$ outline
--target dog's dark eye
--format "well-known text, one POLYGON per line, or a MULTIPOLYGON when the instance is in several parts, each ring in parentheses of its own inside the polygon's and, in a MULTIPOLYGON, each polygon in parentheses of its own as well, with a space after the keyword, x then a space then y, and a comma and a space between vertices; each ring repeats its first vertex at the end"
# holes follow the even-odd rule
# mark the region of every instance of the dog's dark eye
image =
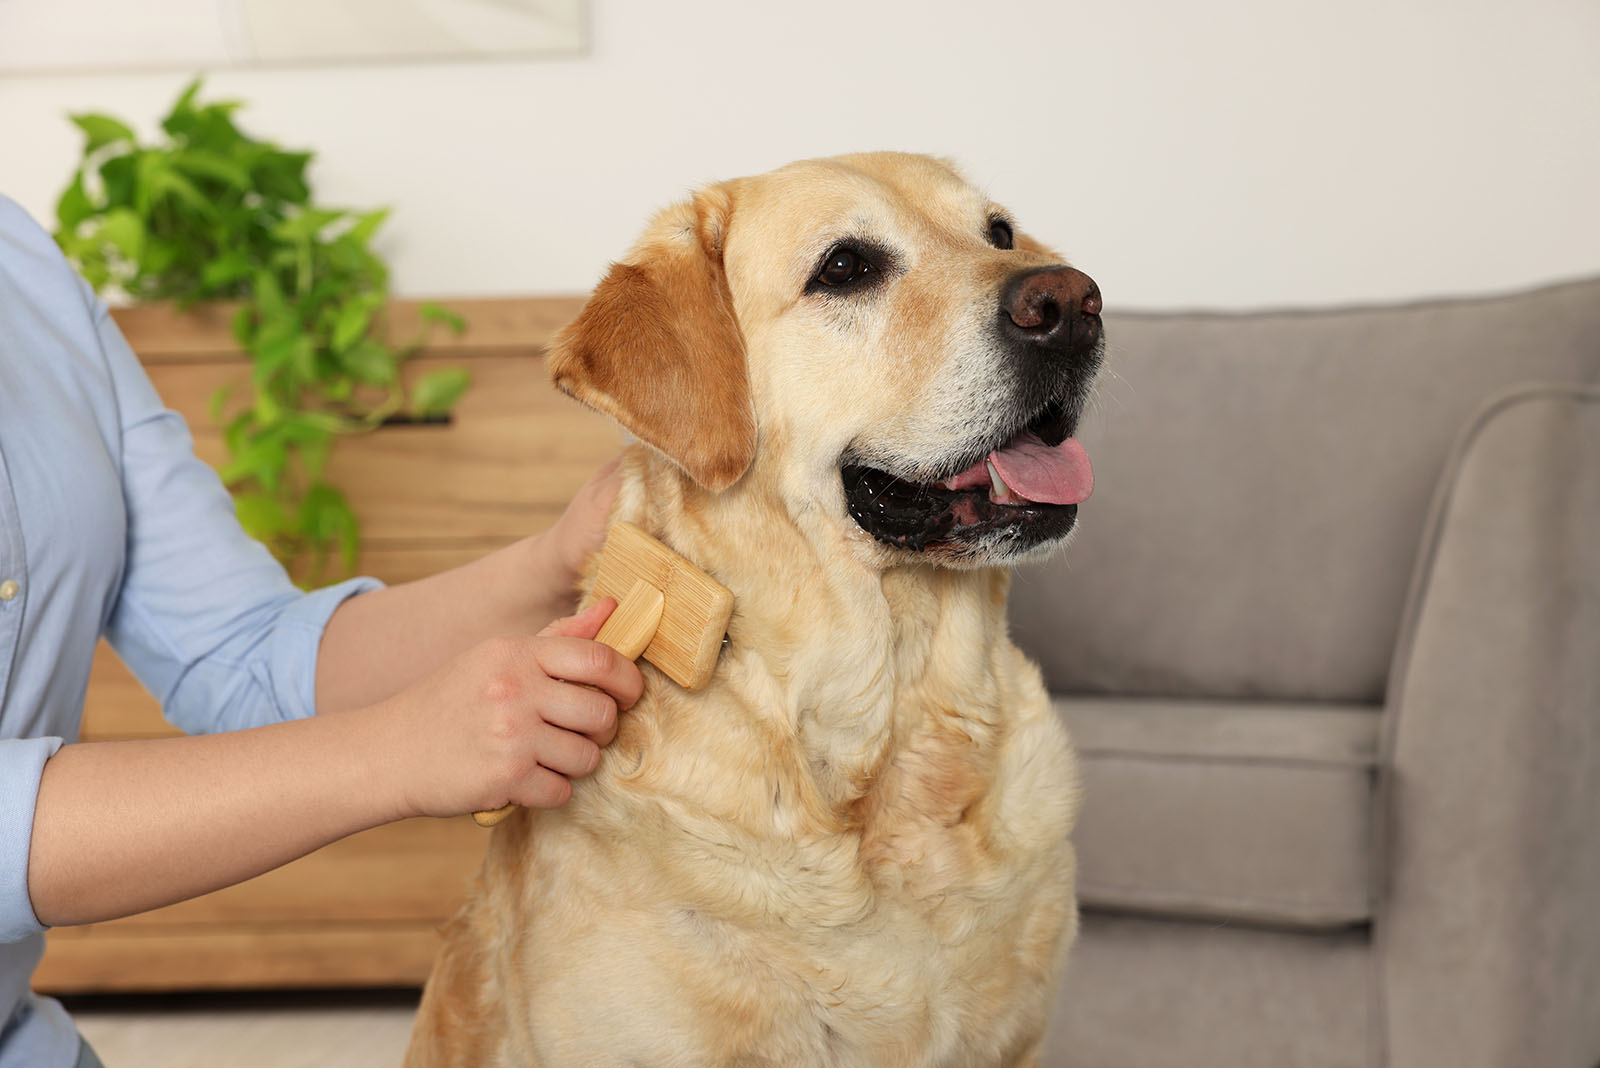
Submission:
POLYGON ((900 259, 890 247, 868 236, 857 237, 839 236, 817 264, 804 290, 806 295, 831 299, 862 296, 886 283, 900 272, 900 259))
POLYGON ((1005 220, 996 218, 990 221, 989 228, 989 237, 992 244, 998 249, 1009 250, 1014 248, 1014 234, 1011 224, 1005 220))
POLYGON ((871 263, 862 255, 849 248, 839 247, 830 251, 824 260, 821 268, 815 280, 827 286, 842 286, 854 283, 873 270, 871 263))

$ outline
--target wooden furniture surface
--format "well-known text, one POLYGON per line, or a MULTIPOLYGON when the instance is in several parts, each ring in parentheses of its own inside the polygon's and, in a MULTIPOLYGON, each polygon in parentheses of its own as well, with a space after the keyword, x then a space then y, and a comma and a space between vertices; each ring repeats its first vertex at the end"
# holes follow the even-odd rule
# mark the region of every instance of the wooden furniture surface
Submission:
MULTIPOLYGON (((437 944, 437 929, 458 907, 482 857, 488 834, 466 819, 410 820, 358 834, 249 882, 170 907, 113 922, 54 930, 34 987, 52 993, 238 988, 415 985, 426 979, 437 944)), ((345 490, 364 527, 364 545, 356 571, 396 584, 457 565, 550 524, 593 470, 618 450, 620 437, 611 423, 558 394, 548 383, 542 355, 552 334, 578 314, 581 298, 448 301, 469 323, 459 338, 440 330, 408 367, 408 375, 443 366, 466 367, 473 379, 449 423, 391 426, 337 443, 327 468, 332 481, 345 490)), ((139 307, 113 313, 167 404, 187 417, 201 457, 215 465, 223 455, 219 431, 208 415, 209 398, 218 385, 247 382, 248 369, 230 338, 228 308, 181 316, 164 307, 139 307)), ((85 741, 173 735, 155 702, 103 642, 94 664, 81 735, 85 741)), ((403 301, 388 312, 392 337, 415 336, 418 305, 403 301)))

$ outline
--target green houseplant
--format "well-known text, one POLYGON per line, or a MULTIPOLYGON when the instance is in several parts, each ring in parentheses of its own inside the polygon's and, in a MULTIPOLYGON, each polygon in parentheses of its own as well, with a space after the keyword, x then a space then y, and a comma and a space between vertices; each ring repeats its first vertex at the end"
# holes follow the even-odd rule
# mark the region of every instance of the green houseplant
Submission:
MULTIPOLYGON (((242 132, 234 122, 238 101, 199 102, 200 80, 188 84, 160 125, 164 136, 145 145, 124 122, 99 113, 70 116, 85 136, 82 160, 58 202, 56 242, 95 289, 140 301, 171 301, 182 309, 203 301, 237 301, 232 333, 250 360, 249 396, 234 396, 225 388, 212 397, 211 417, 223 425, 228 458, 220 473, 232 492, 241 523, 288 564, 301 563, 310 583, 322 581, 330 554, 338 550, 348 574, 361 541, 359 522, 342 492, 323 477, 329 450, 340 435, 370 431, 390 418, 435 419, 447 414, 468 384, 466 371, 451 368, 424 375, 406 388, 400 368, 422 345, 424 336, 395 347, 383 338, 379 316, 389 297, 386 267, 371 245, 388 211, 354 211, 317 205, 305 173, 313 153, 282 148, 242 132)), ((462 319, 437 305, 423 305, 424 332, 438 325, 460 332, 462 319)))

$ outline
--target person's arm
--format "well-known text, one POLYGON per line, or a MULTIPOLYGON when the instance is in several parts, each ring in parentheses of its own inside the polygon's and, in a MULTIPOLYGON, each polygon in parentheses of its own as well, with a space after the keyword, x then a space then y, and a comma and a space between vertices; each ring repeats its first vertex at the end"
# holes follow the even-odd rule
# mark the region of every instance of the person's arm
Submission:
POLYGON ((507 804, 547 805, 566 801, 572 776, 588 774, 615 729, 615 714, 635 701, 643 683, 636 666, 590 639, 613 604, 604 602, 555 633, 535 638, 532 620, 457 656, 437 651, 430 665, 445 665, 401 692, 395 675, 380 682, 388 700, 361 700, 346 716, 315 717, 318 649, 327 620, 343 601, 378 584, 362 579, 305 595, 261 545, 244 535, 217 475, 194 457, 187 427, 164 406, 101 303, 81 289, 115 402, 116 424, 106 442, 122 478, 127 552, 105 625, 105 634, 175 724, 200 735, 249 728, 231 736, 61 746, 53 754, 28 748, 14 763, 44 760, 20 839, 27 862, 0 882, 25 885, 27 900, 6 933, 26 935, 32 918, 43 924, 93 922, 173 902, 249 877, 360 828, 408 815, 453 815, 507 804))
POLYGON ((575 607, 578 570, 587 554, 600 549, 618 484, 616 460, 589 478, 552 529, 486 555, 473 562, 421 580, 367 592, 339 603, 323 631, 316 662, 316 706, 319 714, 357 707, 382 699, 422 677, 477 642, 499 635, 536 632, 551 620, 571 613, 575 607))
POLYGON ((575 617, 558 621, 541 636, 511 636, 483 643, 387 701, 332 716, 319 716, 208 736, 65 745, 45 764, 36 803, 27 875, 34 914, 45 926, 94 922, 170 904, 252 877, 359 830, 408 816, 445 816, 500 807, 510 801, 539 808, 566 803, 573 778, 590 773, 615 730, 617 709, 631 706, 643 685, 635 665, 591 639, 615 604, 608 598, 575 617))

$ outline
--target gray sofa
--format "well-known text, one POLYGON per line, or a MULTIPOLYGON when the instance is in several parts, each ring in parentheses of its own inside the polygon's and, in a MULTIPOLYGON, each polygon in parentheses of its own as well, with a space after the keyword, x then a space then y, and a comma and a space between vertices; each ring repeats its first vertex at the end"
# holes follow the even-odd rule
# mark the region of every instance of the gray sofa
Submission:
POLYGON ((1041 662, 1080 753, 1087 793, 1076 839, 1083 920, 1043 1062, 1076 1068, 1590 1068, 1600 1063, 1600 279, 1507 297, 1322 313, 1108 317, 1109 377, 1081 432, 1098 476, 1067 554, 1016 579, 1012 617, 1017 640, 1041 662))

